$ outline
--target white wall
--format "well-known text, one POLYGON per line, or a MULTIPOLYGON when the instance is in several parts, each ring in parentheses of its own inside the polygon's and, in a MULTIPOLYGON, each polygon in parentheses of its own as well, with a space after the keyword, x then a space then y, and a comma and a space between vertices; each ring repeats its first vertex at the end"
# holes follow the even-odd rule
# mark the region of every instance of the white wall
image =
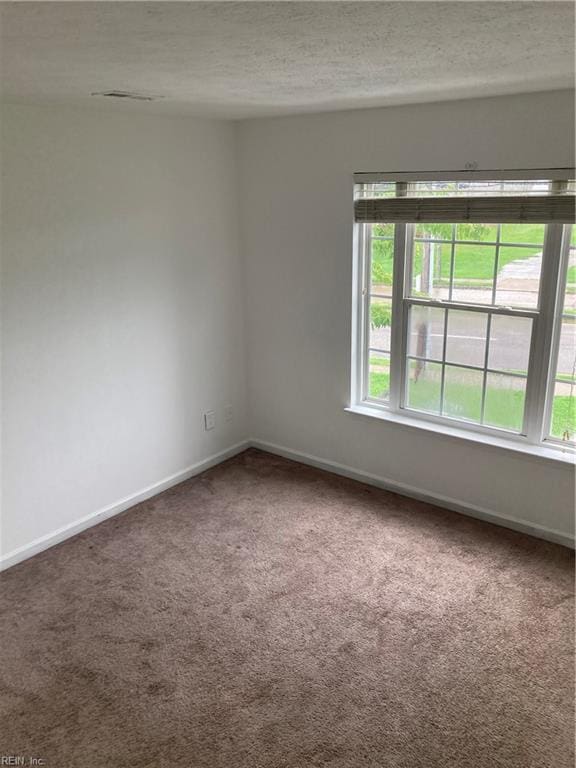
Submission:
POLYGON ((571 92, 551 93, 244 122, 240 127, 242 220, 246 267, 246 296, 249 361, 249 419, 252 437, 367 472, 430 493, 568 535, 573 529, 574 499, 574 470, 568 466, 344 413, 349 398, 350 368, 352 241, 352 174, 356 171, 391 171, 459 169, 469 162, 477 162, 480 169, 574 166, 574 104, 571 92))
POLYGON ((130 116, 59 108, 5 106, 2 113, 3 401, 3 472, 2 553, 10 553, 144 489, 245 438, 245 362, 237 210, 236 144, 233 124, 192 119, 130 116), (203 411, 215 408, 219 424, 214 432, 203 432, 203 411), (221 410, 229 403, 234 407, 233 422, 224 423, 221 410))
POLYGON ((352 257, 351 176, 354 171, 459 168, 471 160, 486 168, 573 165, 573 102, 566 92, 244 122, 238 126, 215 121, 114 114, 55 107, 4 107, 2 114, 2 275, 3 417, 1 550, 6 564, 83 526, 85 520, 250 437, 340 464, 430 493, 567 534, 573 529, 574 475, 570 467, 343 413, 349 397, 352 257), (219 424, 214 432, 203 432, 203 412, 215 408, 219 424), (222 409, 230 403, 235 411, 232 423, 224 422, 222 409), (239 253, 239 199, 243 239, 243 265, 239 253), (249 368, 249 411, 246 415, 246 360, 249 368))

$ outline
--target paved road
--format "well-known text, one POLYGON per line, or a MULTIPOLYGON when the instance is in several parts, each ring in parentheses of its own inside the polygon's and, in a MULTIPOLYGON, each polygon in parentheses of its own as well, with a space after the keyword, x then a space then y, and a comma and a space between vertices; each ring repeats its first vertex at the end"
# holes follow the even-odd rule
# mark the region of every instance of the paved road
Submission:
MULTIPOLYGON (((530 337, 529 320, 499 316, 493 320, 493 326, 491 335, 489 364, 491 368, 500 369, 526 370, 529 350, 530 337)), ((482 366, 485 352, 485 330, 486 324, 483 316, 476 313, 460 313, 452 312, 449 316, 449 333, 447 345, 447 362, 482 366)), ((428 313, 427 356, 438 359, 442 357, 443 322, 441 314, 443 310, 434 311, 429 310, 420 313, 414 324, 417 326, 425 320, 428 313)), ((561 373, 571 374, 576 357, 576 322, 565 322, 563 326, 559 356, 559 369, 561 373)), ((390 349, 390 328, 371 330, 371 347, 382 349, 390 349)), ((417 327, 412 330, 410 342, 410 351, 416 354, 418 347, 418 334, 417 327)))
POLYGON ((499 271, 498 280, 533 280, 538 281, 541 273, 542 253, 540 253, 525 259, 513 261, 507 264, 499 271))

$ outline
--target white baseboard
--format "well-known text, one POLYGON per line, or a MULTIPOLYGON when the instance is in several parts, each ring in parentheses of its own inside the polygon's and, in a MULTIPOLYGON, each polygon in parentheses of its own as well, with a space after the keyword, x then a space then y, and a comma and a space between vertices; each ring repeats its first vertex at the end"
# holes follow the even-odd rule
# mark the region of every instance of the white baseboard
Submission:
POLYGON ((250 439, 236 444, 105 508, 97 511, 8 553, 0 558, 0 572, 49 548, 174 486, 252 447, 342 476, 422 501, 453 510, 460 513, 572 548, 575 544, 574 536, 541 525, 499 514, 484 508, 468 504, 452 498, 424 491, 414 486, 398 482, 322 458, 257 439, 250 439))
POLYGON ((571 548, 575 548, 575 538, 569 534, 534 523, 500 514, 490 510, 438 494, 428 492, 411 485, 398 482, 322 458, 257 439, 251 439, 248 444, 252 447, 339 475, 454 511, 482 520, 571 548))
POLYGON ((248 441, 242 441, 214 455, 208 457, 138 492, 41 537, 0 557, 0 572, 43 551, 69 538, 154 496, 240 453, 250 446, 248 441))

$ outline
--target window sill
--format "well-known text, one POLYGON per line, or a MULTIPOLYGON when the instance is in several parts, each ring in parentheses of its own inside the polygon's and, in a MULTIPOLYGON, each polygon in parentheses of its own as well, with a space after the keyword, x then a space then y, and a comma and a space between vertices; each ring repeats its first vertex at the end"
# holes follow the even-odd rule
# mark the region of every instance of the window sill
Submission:
POLYGON ((553 447, 546 445, 535 445, 481 433, 477 433, 451 426, 426 421, 403 414, 393 413, 380 408, 367 405, 355 405, 344 408, 346 412, 357 415, 429 432, 447 437, 483 445, 556 463, 571 466, 576 465, 576 454, 572 448, 553 447))

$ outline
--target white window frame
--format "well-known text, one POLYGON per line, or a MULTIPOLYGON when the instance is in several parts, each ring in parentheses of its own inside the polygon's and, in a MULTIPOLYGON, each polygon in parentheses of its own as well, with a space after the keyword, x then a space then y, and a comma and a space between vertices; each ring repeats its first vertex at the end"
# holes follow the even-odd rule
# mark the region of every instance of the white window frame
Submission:
MULTIPOLYGON (((539 304, 536 309, 522 309, 411 297, 408 282, 411 272, 411 248, 406 248, 413 235, 413 224, 396 224, 394 231, 394 259, 390 353, 390 390, 388 403, 368 396, 370 347, 371 259, 370 224, 355 223, 354 229, 353 320, 351 398, 348 410, 471 439, 528 450, 545 447, 573 455, 576 449, 574 445, 551 437, 548 433, 551 415, 571 231, 571 225, 552 223, 547 225, 543 251, 539 304), (409 307, 414 305, 435 306, 450 310, 451 305, 466 311, 480 311, 490 317, 495 314, 532 318, 533 328, 526 387, 524 424, 520 434, 494 427, 410 409, 405 406, 408 317, 409 307)), ((574 179, 574 169, 538 169, 522 171, 449 172, 437 173, 355 174, 355 184, 394 181, 397 185, 397 195, 410 181, 501 180, 544 179, 553 180, 574 179)))

